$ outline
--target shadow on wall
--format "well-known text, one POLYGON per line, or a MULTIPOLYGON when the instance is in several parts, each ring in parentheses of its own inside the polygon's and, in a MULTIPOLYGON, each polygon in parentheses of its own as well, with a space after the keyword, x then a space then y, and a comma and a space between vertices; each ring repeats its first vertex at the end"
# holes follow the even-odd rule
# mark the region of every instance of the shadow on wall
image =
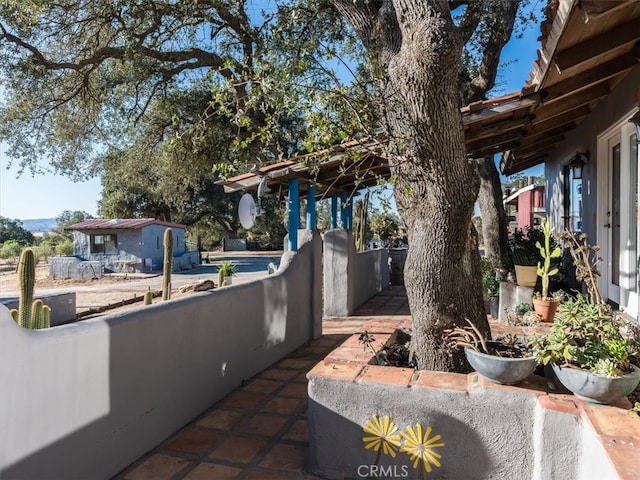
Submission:
POLYGON ((482 440, 472 428, 457 418, 425 409, 424 415, 410 419, 402 418, 402 411, 392 404, 382 406, 374 398, 367 402, 371 417, 360 418, 355 422, 342 416, 317 402, 309 400, 309 435, 310 445, 309 472, 330 478, 359 479, 363 478, 398 479, 447 478, 468 480, 490 478, 493 467, 491 459, 484 448, 482 440), (400 451, 399 447, 392 447, 393 453, 385 452, 382 445, 377 453, 374 448, 383 431, 378 434, 362 430, 370 419, 375 427, 374 414, 381 418, 384 430, 384 417, 388 416, 390 421, 397 427, 396 438, 409 452, 400 451), (318 449, 318 442, 332 445, 331 451, 318 449), (432 446, 428 450, 435 455, 419 455, 424 449, 423 445, 432 446), (401 432, 416 440, 408 442, 401 436, 401 432), (312 420, 322 418, 321 424, 312 420), (416 424, 420 424, 420 433, 416 424))
POLYGON ((312 270, 310 266, 311 245, 304 244, 288 261, 288 267, 266 278, 227 288, 204 292, 130 311, 42 331, 25 330, 17 326, 4 307, 0 307, 0 425, 0 477, 4 479, 20 478, 61 479, 109 478, 131 463, 260 371, 279 360, 311 338, 313 310, 309 304, 312 270))

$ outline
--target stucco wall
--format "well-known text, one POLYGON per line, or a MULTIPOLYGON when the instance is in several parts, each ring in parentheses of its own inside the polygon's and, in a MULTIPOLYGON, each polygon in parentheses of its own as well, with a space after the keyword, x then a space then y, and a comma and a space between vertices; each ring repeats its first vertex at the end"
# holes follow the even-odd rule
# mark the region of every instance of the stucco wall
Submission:
MULTIPOLYGON (((153 265, 156 265, 161 271, 164 257, 164 233, 167 227, 159 225, 150 225, 141 229, 142 254, 142 258, 151 258, 153 265)), ((185 229, 172 228, 174 249, 173 254, 174 257, 181 257, 186 250, 185 237, 185 229)), ((195 263, 199 263, 199 257, 195 263)))
POLYGON ((4 479, 21 478, 94 479, 111 477, 255 374, 278 360, 311 338, 321 321, 316 303, 320 295, 314 275, 321 267, 317 239, 303 243, 298 252, 283 255, 279 272, 264 279, 164 302, 122 313, 39 331, 26 330, 17 326, 4 307, 0 307, 0 476, 4 479))
POLYGON ((357 307, 376 294, 389 286, 390 273, 388 263, 388 250, 380 249, 364 252, 356 252, 351 232, 343 229, 334 229, 324 233, 324 316, 344 316, 352 314, 357 307))
POLYGON ((367 449, 362 427, 375 415, 382 419, 387 416, 398 428, 396 434, 421 425, 423 433, 430 427, 429 440, 440 434, 438 442, 445 444, 433 450, 440 454, 440 465, 424 478, 477 479, 588 480, 615 479, 619 477, 597 432, 582 410, 561 395, 549 396, 527 388, 468 385, 464 390, 454 377, 462 377, 464 386, 467 376, 434 372, 420 372, 420 380, 412 385, 394 384, 403 373, 383 375, 384 367, 368 367, 377 371, 361 373, 351 380, 358 366, 330 364, 316 366, 309 376, 309 472, 327 479, 364 478, 375 464, 384 467, 380 479, 422 478, 405 453, 397 452, 395 459, 386 453, 378 457, 372 448, 367 449), (431 380, 421 377, 433 375, 431 380))
MULTIPOLYGON (((41 299, 43 303, 51 308, 51 326, 56 326, 76 321, 76 291, 56 294, 46 295, 36 295, 33 299, 41 299)), ((19 298, 5 298, 0 301, 9 309, 18 309, 19 305, 19 298)))

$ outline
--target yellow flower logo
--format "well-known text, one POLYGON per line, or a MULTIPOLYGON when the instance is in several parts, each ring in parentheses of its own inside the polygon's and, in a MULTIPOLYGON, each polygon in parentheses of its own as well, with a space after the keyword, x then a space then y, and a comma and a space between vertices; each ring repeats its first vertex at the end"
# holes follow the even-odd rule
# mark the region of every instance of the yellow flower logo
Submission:
POLYGON ((432 473, 431 463, 436 467, 441 467, 439 460, 443 457, 433 449, 443 447, 445 444, 441 442, 436 444, 441 438, 441 435, 436 435, 430 438, 432 430, 429 426, 423 434, 422 425, 418 423, 415 430, 412 426, 407 427, 407 432, 400 432, 405 441, 404 445, 399 451, 408 454, 413 464, 415 470, 418 466, 419 462, 422 462, 427 473, 432 473))
POLYGON ((383 453, 395 458, 397 449, 400 447, 400 434, 396 433, 399 428, 390 420, 389 416, 385 416, 382 420, 379 416, 373 416, 366 424, 363 428, 363 431, 371 436, 362 437, 362 441, 366 444, 364 448, 369 449, 373 448, 375 452, 380 452, 381 447, 383 453))

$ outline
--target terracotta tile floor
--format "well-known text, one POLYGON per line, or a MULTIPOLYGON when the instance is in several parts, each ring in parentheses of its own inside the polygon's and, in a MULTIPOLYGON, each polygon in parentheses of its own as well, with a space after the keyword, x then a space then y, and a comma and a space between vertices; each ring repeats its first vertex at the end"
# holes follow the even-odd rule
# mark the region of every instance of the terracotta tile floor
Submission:
POLYGON ((365 321, 379 317, 407 320, 409 312, 404 287, 392 287, 364 304, 352 317, 326 319, 323 323, 323 336, 294 351, 287 357, 261 372, 243 386, 229 395, 114 477, 114 480, 259 480, 310 479, 317 478, 304 472, 309 444, 306 413, 307 403, 307 372, 339 344, 361 328, 365 321))

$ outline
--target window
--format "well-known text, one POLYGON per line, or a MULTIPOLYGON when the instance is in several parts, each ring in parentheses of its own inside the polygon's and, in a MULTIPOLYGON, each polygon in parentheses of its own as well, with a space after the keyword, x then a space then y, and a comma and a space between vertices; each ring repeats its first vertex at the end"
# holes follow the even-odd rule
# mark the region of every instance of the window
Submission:
POLYGON ((112 234, 96 234, 94 235, 90 235, 91 245, 91 253, 114 254, 118 254, 117 241, 117 236, 112 234))
POLYGON ((582 179, 573 177, 572 169, 568 164, 563 168, 564 190, 563 194, 564 200, 563 211, 564 225, 565 229, 579 232, 582 231, 582 217, 583 213, 582 198, 582 179))

